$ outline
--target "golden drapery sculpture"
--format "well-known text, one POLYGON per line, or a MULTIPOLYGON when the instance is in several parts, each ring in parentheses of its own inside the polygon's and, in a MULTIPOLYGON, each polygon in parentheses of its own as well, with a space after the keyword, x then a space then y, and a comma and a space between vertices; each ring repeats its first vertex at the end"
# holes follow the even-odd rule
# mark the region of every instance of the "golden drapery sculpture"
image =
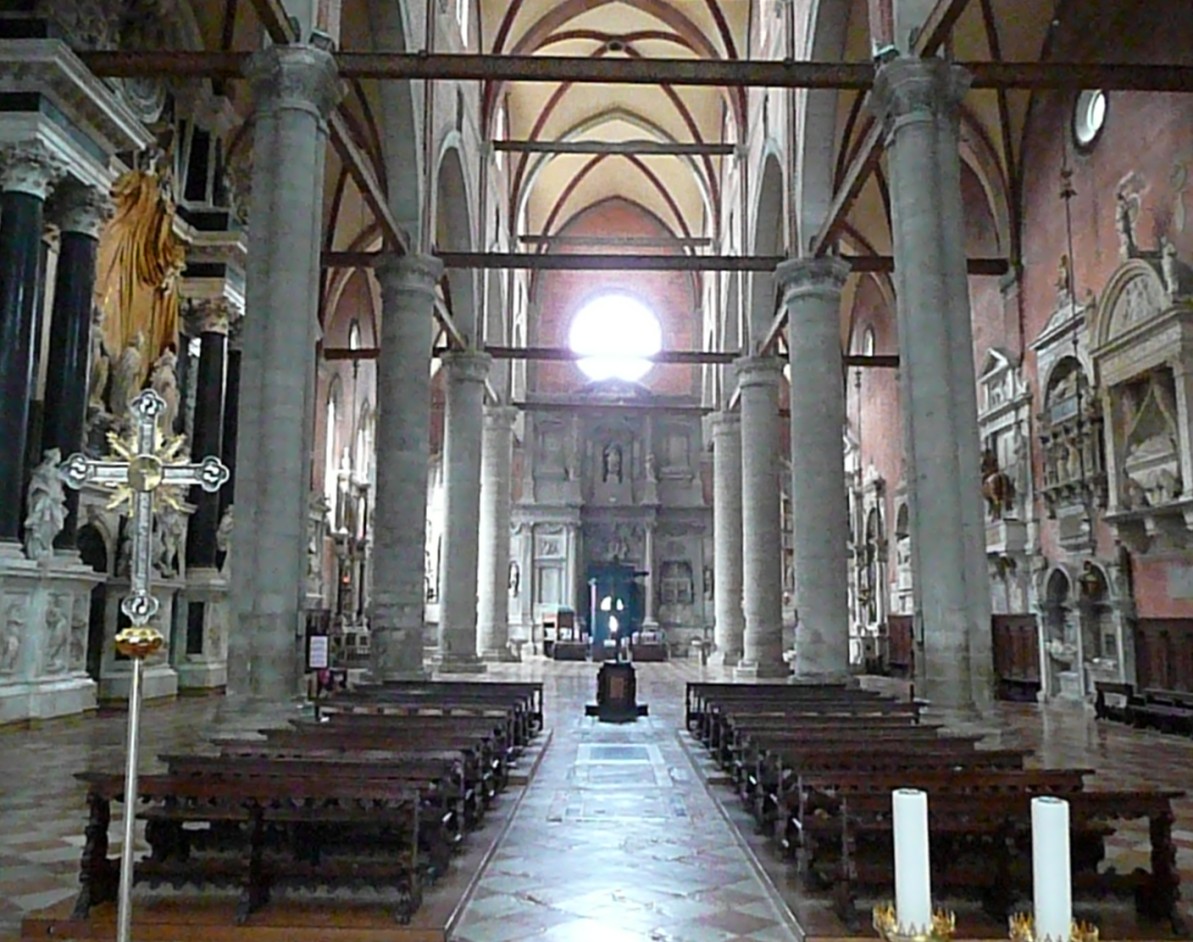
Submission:
POLYGON ((95 301, 103 314, 103 335, 112 357, 117 357, 141 334, 144 343, 138 388, 160 354, 169 346, 177 346, 180 301, 179 278, 185 263, 185 250, 173 231, 175 207, 168 188, 168 178, 152 170, 133 169, 115 180, 111 190, 115 213, 100 237, 95 301))

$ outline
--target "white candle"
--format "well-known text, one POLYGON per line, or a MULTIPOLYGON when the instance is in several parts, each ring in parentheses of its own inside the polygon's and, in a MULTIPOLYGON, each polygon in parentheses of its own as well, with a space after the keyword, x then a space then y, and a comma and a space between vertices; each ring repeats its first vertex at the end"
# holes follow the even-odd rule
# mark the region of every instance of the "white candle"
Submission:
POLYGON ((896 913, 900 928, 908 932, 926 930, 931 924, 931 892, 927 796, 924 791, 913 789, 897 789, 892 794, 894 841, 896 913))
POLYGON ((1067 942, 1070 934, 1072 915, 1069 802, 1053 797, 1037 797, 1031 801, 1032 831, 1033 885, 1035 936, 1037 940, 1051 939, 1055 942, 1067 942))

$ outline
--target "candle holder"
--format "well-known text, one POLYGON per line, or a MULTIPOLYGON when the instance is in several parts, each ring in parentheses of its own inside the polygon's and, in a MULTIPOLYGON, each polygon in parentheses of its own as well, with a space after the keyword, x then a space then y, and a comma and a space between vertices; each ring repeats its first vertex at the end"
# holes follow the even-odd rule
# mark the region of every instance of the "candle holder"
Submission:
POLYGON ((875 907, 872 912, 874 928, 885 942, 951 942, 955 929, 955 915, 952 911, 936 910, 929 926, 903 926, 898 921, 896 910, 894 904, 889 903, 875 907))
POLYGON ((1072 921, 1068 940, 1055 939, 1048 937, 1037 939, 1035 931, 1033 914, 1028 913, 1016 913, 1009 917, 1009 931, 1008 935, 1010 942, 1099 942, 1099 929, 1091 923, 1084 923, 1077 920, 1072 921))

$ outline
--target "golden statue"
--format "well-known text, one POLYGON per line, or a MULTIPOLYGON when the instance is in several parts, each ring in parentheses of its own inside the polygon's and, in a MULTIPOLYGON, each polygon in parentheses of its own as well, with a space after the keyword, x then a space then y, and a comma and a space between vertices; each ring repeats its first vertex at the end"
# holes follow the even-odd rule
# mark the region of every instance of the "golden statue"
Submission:
POLYGON ((185 264, 185 250, 173 232, 175 205, 170 195, 168 175, 157 173, 155 158, 149 170, 133 169, 115 180, 111 190, 115 211, 101 237, 97 267, 96 303, 102 311, 104 339, 113 357, 119 357, 139 333, 144 335, 141 374, 136 380, 137 389, 144 382, 145 371, 168 346, 177 346, 179 314, 179 278, 185 264))

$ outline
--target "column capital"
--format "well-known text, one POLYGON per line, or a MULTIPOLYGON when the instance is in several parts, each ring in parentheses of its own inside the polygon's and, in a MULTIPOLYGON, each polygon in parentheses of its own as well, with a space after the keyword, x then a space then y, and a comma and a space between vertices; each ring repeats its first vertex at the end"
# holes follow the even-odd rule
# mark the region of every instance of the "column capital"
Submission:
POLYGON ((331 53, 313 46, 301 44, 272 45, 253 54, 246 65, 245 74, 251 84, 255 106, 258 113, 290 109, 313 110, 324 122, 339 102, 342 95, 335 58, 331 53))
POLYGON ((782 362, 779 358, 771 356, 745 356, 735 359, 734 364, 738 378, 739 387, 778 385, 782 370, 782 362))
POLYGON ((964 68, 941 59, 904 56, 888 61, 877 69, 872 96, 872 108, 877 117, 884 122, 888 141, 904 123, 946 118, 951 121, 957 120, 961 103, 969 89, 973 76, 964 68))
POLYGON ((414 292, 424 293, 433 301, 436 284, 442 276, 444 269, 443 262, 433 255, 411 254, 406 255, 386 254, 378 262, 373 269, 383 291, 414 292))
POLYGON ((487 379, 492 358, 489 354, 477 351, 464 350, 447 352, 441 355, 441 361, 449 373, 449 379, 454 381, 482 383, 487 379))
POLYGON ((507 432, 511 431, 519 413, 517 407, 506 405, 485 405, 484 410, 484 426, 486 430, 490 430, 507 432))
POLYGON ((77 233, 97 240, 104 225, 113 213, 113 204, 109 194, 97 187, 68 180, 57 187, 46 208, 48 221, 56 225, 60 231, 77 233))
POLYGON ((229 334, 232 322, 236 317, 236 313, 228 298, 214 297, 212 298, 193 298, 186 303, 183 316, 188 332, 193 336, 205 333, 214 333, 229 334))
POLYGON ((784 306, 796 299, 807 296, 816 296, 838 300, 846 280, 852 269, 849 263, 838 257, 826 256, 811 258, 792 258, 779 264, 776 268, 775 276, 781 290, 784 306))
POLYGON ((43 200, 66 173, 66 164, 41 142, 13 144, 0 149, 0 188, 5 192, 22 192, 43 200))

